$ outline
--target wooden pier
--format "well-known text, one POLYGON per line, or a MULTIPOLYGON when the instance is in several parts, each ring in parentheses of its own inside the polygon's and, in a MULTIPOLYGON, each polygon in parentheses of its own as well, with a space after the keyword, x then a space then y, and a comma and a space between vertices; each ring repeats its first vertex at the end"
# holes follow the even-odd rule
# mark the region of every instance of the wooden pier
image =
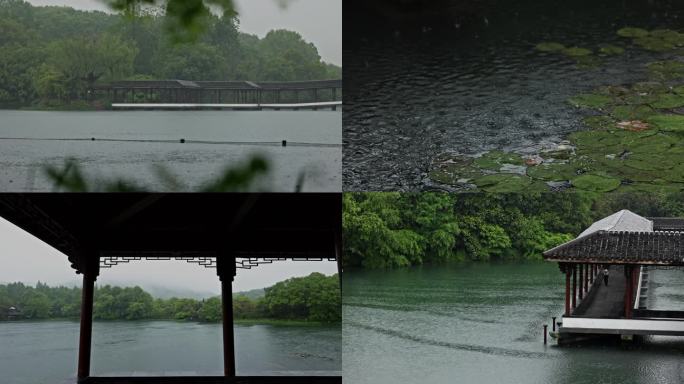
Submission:
POLYGON ((662 218, 647 219, 626 211, 621 211, 594 224, 575 239, 545 252, 544 260, 558 262, 560 270, 565 274, 565 309, 558 332, 552 335, 558 338, 559 345, 568 344, 590 339, 594 336, 616 335, 629 340, 635 335, 665 335, 684 336, 684 311, 653 310, 647 309, 649 269, 683 267, 684 263, 684 219, 662 218), (608 285, 604 284, 604 270, 608 271, 608 285))

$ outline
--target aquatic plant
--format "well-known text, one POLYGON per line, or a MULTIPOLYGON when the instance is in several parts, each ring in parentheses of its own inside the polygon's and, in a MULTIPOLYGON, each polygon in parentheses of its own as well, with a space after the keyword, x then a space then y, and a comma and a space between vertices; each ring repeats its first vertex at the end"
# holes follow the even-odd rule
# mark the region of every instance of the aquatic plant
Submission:
POLYGON ((620 55, 624 53, 625 49, 621 47, 613 45, 607 45, 600 47, 599 52, 599 53, 607 55, 620 55))
POLYGON ((574 47, 566 48, 561 51, 564 55, 572 57, 578 57, 587 56, 592 54, 592 52, 590 49, 578 47, 574 47))
POLYGON ((564 50, 566 47, 562 44, 555 42, 543 42, 536 45, 535 48, 540 51, 545 52, 556 52, 564 50))
POLYGON ((599 94, 581 94, 574 96, 567 100, 572 105, 576 107, 602 108, 610 104, 614 100, 610 97, 605 95, 599 94))
POLYGON ((595 174, 585 174, 576 177, 571 180, 571 184, 576 188, 583 190, 595 192, 607 192, 615 190, 620 186, 621 182, 619 179, 605 175, 595 174))
POLYGON ((617 32, 618 35, 624 37, 644 37, 649 35, 648 31, 644 29, 635 27, 626 27, 619 29, 617 32))

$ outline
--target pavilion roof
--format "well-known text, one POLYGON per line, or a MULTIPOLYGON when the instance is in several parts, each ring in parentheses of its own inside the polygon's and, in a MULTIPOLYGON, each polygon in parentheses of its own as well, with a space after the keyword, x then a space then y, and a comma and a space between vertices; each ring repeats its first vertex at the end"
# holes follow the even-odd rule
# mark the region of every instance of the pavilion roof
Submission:
POLYGON ((213 194, 66 194, 49 193, 45 194, 0 194, 0 215, 68 256, 74 268, 80 271, 86 259, 106 255, 160 255, 225 257, 336 258, 334 237, 340 232, 341 198, 339 194, 304 194, 284 193, 253 194, 241 193, 213 194))
POLYGON ((684 265, 684 219, 672 218, 658 218, 648 219, 635 214, 627 210, 622 210, 594 223, 575 239, 560 245, 543 253, 544 259, 548 261, 617 264, 645 264, 668 265, 684 265))

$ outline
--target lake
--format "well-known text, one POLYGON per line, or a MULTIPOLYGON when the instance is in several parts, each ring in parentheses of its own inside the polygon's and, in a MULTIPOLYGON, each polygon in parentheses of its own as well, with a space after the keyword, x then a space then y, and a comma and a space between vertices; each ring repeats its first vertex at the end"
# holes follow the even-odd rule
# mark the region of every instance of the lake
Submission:
MULTIPOLYGON (((190 375, 223 375, 222 325, 163 321, 119 322, 94 322, 91 370, 92 375, 190 375)), ((340 375, 341 365, 340 326, 304 327, 288 326, 254 325, 248 326, 236 325, 235 329, 236 351, 236 367, 238 375, 340 375)), ((0 370, 3 384, 31 384, 60 382, 67 378, 75 376, 77 361, 79 322, 65 321, 44 321, 40 322, 0 322, 0 370)))
POLYGON ((53 183, 44 176, 44 165, 62 166, 66 157, 74 157, 89 177, 97 179, 121 178, 138 182, 153 190, 165 190, 164 181, 155 172, 154 165, 162 165, 181 180, 187 190, 195 190, 201 185, 218 177, 226 167, 241 164, 257 154, 265 157, 270 163, 270 172, 253 186, 255 190, 294 192, 301 173, 304 179, 302 190, 314 192, 341 192, 341 111, 112 111, 78 112, 24 111, 0 110, 0 191, 53 191, 53 183), (281 145, 282 140, 287 140, 287 147, 281 145))
MULTIPOLYGON (((668 337, 649 337, 642 344, 610 345, 589 345, 561 348, 551 344, 543 345, 543 324, 551 324, 551 317, 562 314, 564 299, 564 279, 555 263, 487 264, 442 267, 428 267, 389 271, 349 271, 344 274, 343 317, 343 367, 345 383, 489 383, 570 384, 649 383, 675 384, 684 381, 684 338, 668 337)), ((651 270, 653 298, 649 298, 649 307, 661 309, 684 309, 684 276, 681 270, 651 270)))
POLYGON ((585 129, 581 119, 590 112, 581 111, 565 102, 568 98, 604 85, 630 84, 648 79, 645 64, 658 60, 681 59, 681 52, 656 53, 630 46, 629 39, 617 36, 616 31, 625 26, 635 26, 648 29, 665 28, 680 30, 684 27, 684 8, 680 2, 604 0, 549 0, 490 0, 474 2, 442 0, 434 3, 445 9, 407 20, 389 17, 383 21, 361 9, 355 13, 352 5, 345 7, 344 56, 345 102, 343 183, 346 191, 459 189, 437 183, 429 177, 431 162, 441 153, 475 156, 491 150, 511 151, 522 155, 537 154, 542 149, 556 147, 569 133, 585 129), (600 58, 602 64, 584 69, 560 54, 546 54, 535 51, 535 45, 543 41, 558 42, 597 50, 599 46, 609 44, 628 48, 624 54, 600 58))

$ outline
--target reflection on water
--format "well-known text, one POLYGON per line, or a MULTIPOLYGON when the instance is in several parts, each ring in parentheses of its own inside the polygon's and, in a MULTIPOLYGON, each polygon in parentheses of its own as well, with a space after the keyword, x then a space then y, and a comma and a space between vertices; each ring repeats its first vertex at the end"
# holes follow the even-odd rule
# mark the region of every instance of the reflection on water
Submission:
POLYGON ((490 0, 482 2, 450 1, 461 6, 439 15, 412 18, 405 24, 390 16, 380 22, 377 15, 365 17, 363 12, 353 12, 353 2, 345 7, 344 58, 345 97, 343 182, 345 190, 415 190, 432 188, 426 174, 431 160, 437 153, 450 152, 474 155, 493 149, 535 154, 541 147, 556 144, 568 133, 581 129, 582 114, 566 103, 567 98, 601 85, 630 83, 646 80, 645 63, 675 57, 675 54, 656 54, 639 49, 629 49, 624 55, 603 58, 600 66, 584 70, 562 55, 544 54, 535 51, 534 46, 541 41, 557 41, 569 46, 577 45, 594 49, 603 44, 625 45, 625 40, 616 35, 616 30, 627 25, 654 28, 682 29, 684 4, 674 1, 536 1, 490 0))
POLYGON ((193 190, 201 184, 220 177, 227 166, 241 164, 255 155, 263 155, 270 162, 270 173, 255 189, 291 192, 295 190, 300 172, 305 174, 303 191, 341 191, 341 113, 330 111, 266 111, 262 112, 198 111, 71 112, 0 111, 0 191, 50 191, 54 185, 43 175, 42 166, 46 164, 61 166, 67 156, 77 159, 87 175, 106 179, 123 178, 160 190, 163 186, 154 171, 153 163, 163 165, 193 190), (281 147, 282 140, 287 140, 290 145, 281 147))
MULTIPOLYGON (((543 324, 550 324, 552 316, 559 316, 563 309, 564 280, 556 264, 506 264, 468 265, 434 268, 428 267, 391 271, 349 271, 344 275, 343 318, 343 367, 346 383, 366 383, 422 382, 439 383, 625 383, 679 383, 684 375, 684 338, 668 337, 650 337, 641 344, 625 345, 587 345, 579 347, 563 348, 543 344, 543 324)), ((684 279, 683 271, 658 271, 652 278, 664 287, 676 290, 682 287, 684 279)), ((658 308, 676 308, 684 303, 657 291, 658 308)))
MULTIPOLYGON (((223 375, 222 329, 220 325, 162 321, 144 322, 115 322, 95 322, 93 329, 92 374, 97 375, 223 375)), ((304 327, 254 325, 235 327, 237 375, 340 375, 341 365, 341 335, 339 326, 321 327, 304 327)), ((43 322, 0 322, 0 370, 3 384, 51 384, 73 376, 76 371, 78 340, 78 322, 47 321, 43 322)))

